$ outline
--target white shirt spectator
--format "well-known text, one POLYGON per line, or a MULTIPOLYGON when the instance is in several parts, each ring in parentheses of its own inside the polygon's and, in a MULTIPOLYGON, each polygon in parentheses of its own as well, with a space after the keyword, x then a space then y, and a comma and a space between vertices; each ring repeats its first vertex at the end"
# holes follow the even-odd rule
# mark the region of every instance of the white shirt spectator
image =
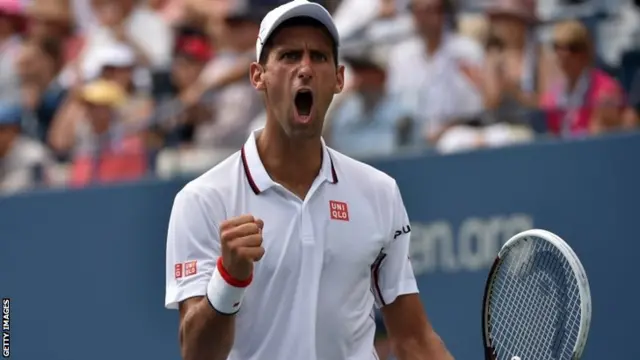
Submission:
MULTIPOLYGON (((165 69, 170 66, 172 58, 173 34, 170 26, 157 14, 144 6, 137 6, 131 13, 126 20, 126 26, 128 34, 135 43, 140 46, 150 61, 152 69, 165 69)), ((109 28, 98 25, 95 25, 88 30, 85 48, 81 57, 91 57, 92 53, 107 45, 119 42, 109 28)))
POLYGON ((469 38, 454 34, 449 34, 444 37, 441 47, 434 55, 429 56, 425 48, 425 44, 422 39, 415 37, 396 46, 391 52, 389 60, 388 77, 388 90, 405 101, 407 108, 412 110, 414 118, 428 128, 428 132, 434 131, 446 124, 450 120, 479 114, 483 109, 483 101, 480 93, 460 70, 459 63, 468 63, 480 67, 484 58, 484 53, 480 45, 475 41, 469 38))

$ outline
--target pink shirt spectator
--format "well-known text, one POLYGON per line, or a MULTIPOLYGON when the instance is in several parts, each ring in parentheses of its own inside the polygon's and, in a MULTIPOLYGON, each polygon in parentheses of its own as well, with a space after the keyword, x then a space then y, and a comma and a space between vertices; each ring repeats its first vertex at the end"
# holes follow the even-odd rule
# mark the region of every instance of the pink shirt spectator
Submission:
POLYGON ((622 106, 624 97, 622 88, 619 82, 601 70, 593 69, 578 84, 573 94, 566 94, 564 83, 558 84, 544 94, 541 101, 542 108, 547 112, 547 124, 549 132, 558 135, 578 136, 588 134, 590 129, 593 111, 604 106, 622 106))
POLYGON ((98 183, 110 183, 123 181, 136 180, 145 175, 147 168, 147 159, 145 155, 143 142, 141 138, 136 136, 132 136, 123 140, 118 149, 110 149, 103 151, 99 160, 89 155, 79 154, 74 158, 71 171, 70 185, 73 187, 82 187, 88 185, 93 182, 98 183))

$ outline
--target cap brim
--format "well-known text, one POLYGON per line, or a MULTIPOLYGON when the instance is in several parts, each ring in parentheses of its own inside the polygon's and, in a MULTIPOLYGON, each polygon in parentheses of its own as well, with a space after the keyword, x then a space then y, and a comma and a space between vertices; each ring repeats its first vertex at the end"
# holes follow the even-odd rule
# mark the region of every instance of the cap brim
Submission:
POLYGON ((266 15, 262 22, 271 21, 270 25, 265 27, 260 30, 256 52, 256 58, 259 61, 263 47, 275 30, 286 21, 294 18, 307 17, 315 20, 322 24, 328 31, 337 46, 339 45, 339 36, 338 31, 329 12, 321 5, 313 2, 301 3, 292 2, 285 5, 281 5, 282 12, 276 15, 274 13, 277 9, 266 15), (271 16, 278 16, 273 20, 267 18, 271 16), (288 8, 283 8, 288 6, 288 8))

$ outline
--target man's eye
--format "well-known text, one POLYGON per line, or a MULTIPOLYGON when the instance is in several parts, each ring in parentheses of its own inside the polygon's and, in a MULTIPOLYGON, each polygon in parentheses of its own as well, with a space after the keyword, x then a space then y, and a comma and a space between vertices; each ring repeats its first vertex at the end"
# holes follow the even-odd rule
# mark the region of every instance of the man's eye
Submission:
POLYGON ((282 54, 281 58, 283 59, 290 60, 297 60, 299 57, 298 53, 294 52, 287 52, 283 54, 282 54))
POLYGON ((325 54, 321 53, 313 53, 312 55, 312 59, 315 61, 321 61, 323 62, 327 60, 327 56, 325 54))

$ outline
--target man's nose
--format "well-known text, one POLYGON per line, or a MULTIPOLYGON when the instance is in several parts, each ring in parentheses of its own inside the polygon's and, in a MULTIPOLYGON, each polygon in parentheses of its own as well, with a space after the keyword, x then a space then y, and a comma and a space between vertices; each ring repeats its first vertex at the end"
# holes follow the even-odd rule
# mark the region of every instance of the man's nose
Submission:
POLYGON ((312 79, 313 78, 313 74, 312 63, 309 54, 305 54, 302 59, 300 65, 300 67, 298 73, 298 78, 302 80, 308 81, 312 79))

